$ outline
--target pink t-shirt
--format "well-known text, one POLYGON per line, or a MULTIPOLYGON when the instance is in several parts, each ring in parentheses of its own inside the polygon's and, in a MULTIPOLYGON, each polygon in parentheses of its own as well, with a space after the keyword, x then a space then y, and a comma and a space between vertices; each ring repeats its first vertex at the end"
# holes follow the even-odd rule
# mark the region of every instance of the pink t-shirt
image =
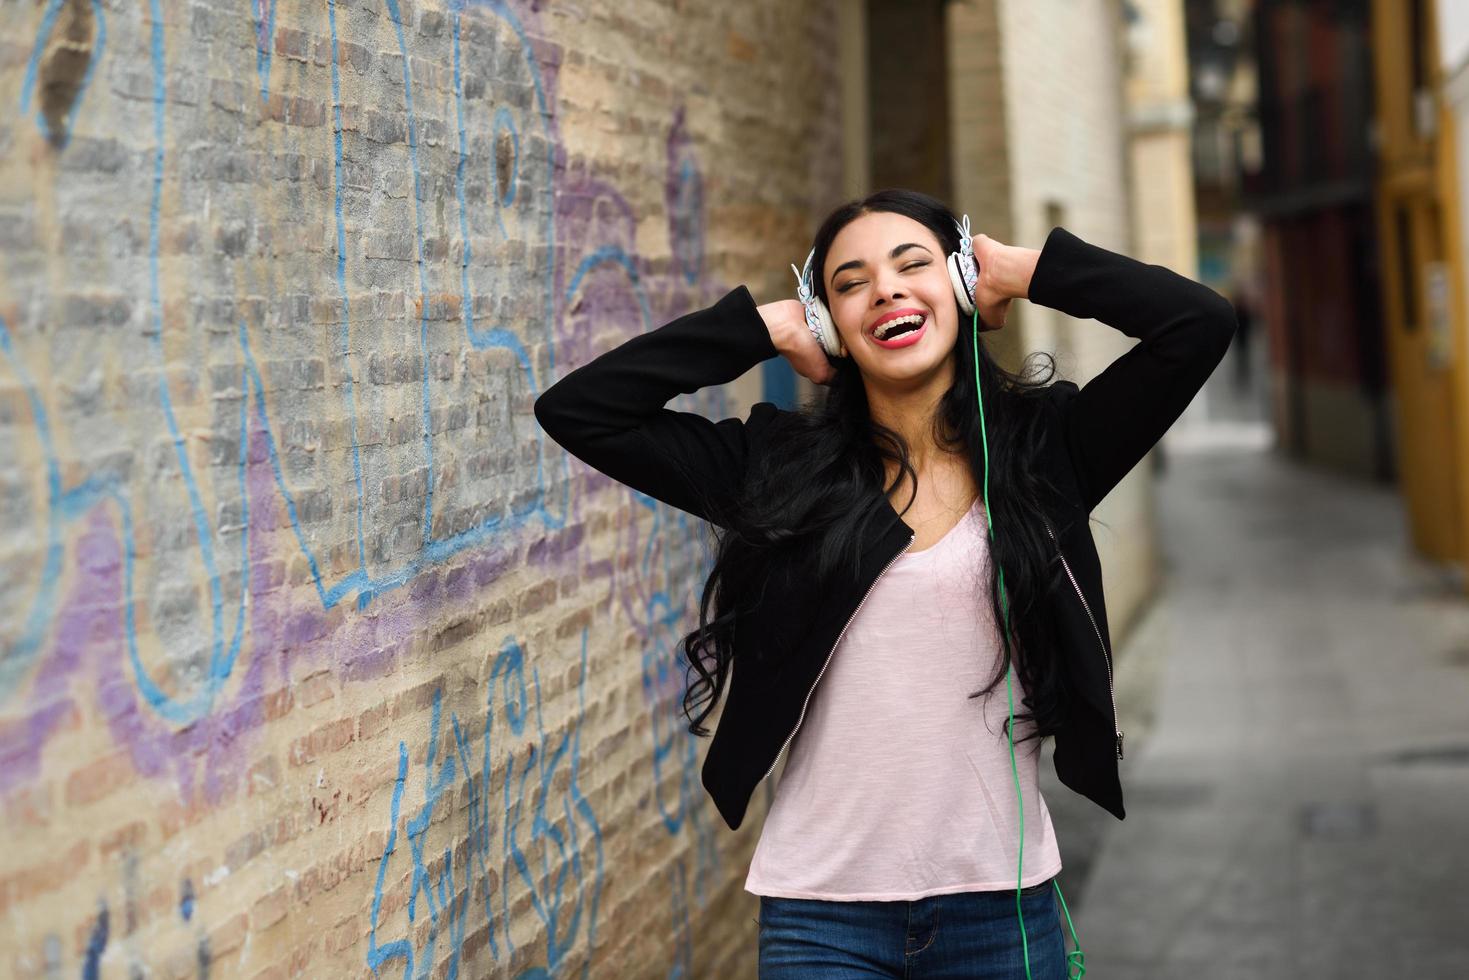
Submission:
MULTIPOLYGON (((929 549, 901 554, 877 580, 838 645, 807 706, 751 862, 745 888, 756 895, 837 900, 911 900, 935 894, 1016 888, 1020 829, 1009 744, 1002 728, 1009 713, 1004 679, 988 696, 969 700, 966 695, 985 686, 999 666, 999 642, 986 585, 989 556, 983 501, 978 499, 957 525, 929 549)), ((1016 724, 1015 760, 1024 799, 1023 888, 1057 875, 1061 862, 1049 814, 1037 783, 1038 741, 1018 742, 1034 725, 1016 724)), ((1023 692, 1015 679, 1015 702, 1018 710, 1023 692)))

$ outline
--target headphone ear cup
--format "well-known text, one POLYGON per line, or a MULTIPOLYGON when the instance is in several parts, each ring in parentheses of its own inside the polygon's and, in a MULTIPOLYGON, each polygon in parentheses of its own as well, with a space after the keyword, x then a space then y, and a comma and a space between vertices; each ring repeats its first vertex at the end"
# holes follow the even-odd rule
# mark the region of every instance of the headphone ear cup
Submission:
POLYGON ((818 297, 805 304, 806 323, 826 353, 833 358, 844 356, 840 336, 825 304, 818 297))
POLYGON ((972 257, 967 257, 956 252, 949 255, 946 263, 958 306, 962 314, 970 317, 974 312, 975 308, 973 283, 977 282, 977 271, 972 257))

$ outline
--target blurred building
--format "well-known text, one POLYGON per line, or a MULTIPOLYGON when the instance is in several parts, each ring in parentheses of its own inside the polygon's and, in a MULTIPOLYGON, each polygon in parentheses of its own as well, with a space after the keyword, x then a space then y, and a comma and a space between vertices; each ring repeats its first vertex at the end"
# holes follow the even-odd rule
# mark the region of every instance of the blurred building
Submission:
POLYGON ((1191 144, 1196 109, 1190 93, 1190 71, 1183 0, 1126 0, 1123 5, 1126 28, 1124 56, 1134 255, 1142 261, 1164 265, 1192 278, 1199 278, 1198 219, 1195 204, 1195 176, 1191 144))
POLYGON ((1227 282, 1268 330, 1271 412, 1279 443, 1294 456, 1348 473, 1401 484, 1414 547, 1436 560, 1469 558, 1469 425, 1469 381, 1464 352, 1463 150, 1457 146, 1469 100, 1464 63, 1469 47, 1469 6, 1457 0, 1188 0, 1197 123, 1195 163, 1199 181, 1200 269, 1206 281, 1227 282), (1253 278, 1239 237, 1228 246, 1223 230, 1240 210, 1260 222, 1259 280, 1253 278), (1258 121, 1258 146, 1252 134, 1251 117, 1258 121))
POLYGON ((1454 455, 1457 460, 1459 551, 1461 566, 1469 570, 1469 298, 1465 298, 1469 288, 1469 5, 1459 0, 1437 0, 1437 23, 1440 93, 1454 138, 1447 151, 1453 158, 1448 186, 1451 204, 1450 219, 1457 223, 1457 234, 1450 239, 1449 250, 1456 257, 1448 269, 1448 279, 1454 289, 1451 296, 1455 327, 1451 334, 1458 340, 1452 350, 1456 369, 1452 410, 1456 425, 1454 455))
MULTIPOLYGON (((1226 99, 1238 86, 1232 63, 1234 36, 1219 35, 1221 44, 1206 51, 1196 47, 1197 22, 1217 20, 1212 9, 1203 17, 1194 4, 1180 0, 1125 0, 1123 10, 1127 25, 1126 74, 1134 231, 1139 259, 1173 268, 1238 302, 1242 279, 1231 270, 1253 267, 1237 243, 1252 240, 1240 232, 1236 155, 1237 131, 1249 115, 1234 110, 1226 99)), ((1216 382, 1205 386, 1163 440, 1163 452, 1187 451, 1242 434, 1232 424, 1239 416, 1216 382)), ((1239 331, 1219 375, 1229 373, 1233 361, 1247 351, 1244 331, 1239 331)), ((1257 424, 1256 443, 1269 430, 1257 424)), ((1252 109, 1252 99, 1234 100, 1252 109)))
POLYGON ((1245 0, 1184 0, 1189 72, 1189 99, 1193 107, 1192 156, 1197 224, 1197 278, 1233 301, 1240 321, 1224 363, 1184 419, 1170 434, 1168 444, 1180 448, 1226 445, 1264 450, 1276 441, 1270 371, 1258 338, 1265 293, 1261 226, 1258 217, 1245 207, 1245 194, 1262 167, 1262 144, 1258 112, 1258 76, 1249 3, 1245 0))
POLYGON ((1382 245, 1381 264, 1385 303, 1383 323, 1387 339, 1403 493, 1414 547, 1426 556, 1438 560, 1469 560, 1469 375, 1465 347, 1465 254, 1463 245, 1465 168, 1469 161, 1469 77, 1469 6, 1461 0, 1373 0, 1371 40, 1377 146, 1376 221, 1382 245))
POLYGON ((1192 160, 1198 235, 1198 278, 1238 303, 1242 300, 1259 301, 1260 275, 1255 222, 1243 206, 1247 183, 1259 173, 1262 161, 1261 137, 1257 112, 1258 80, 1250 19, 1250 4, 1245 0, 1184 0, 1188 68, 1188 97, 1192 106, 1192 160))
POLYGON ((1258 70, 1258 107, 1263 157, 1260 171, 1245 180, 1245 206, 1259 217, 1263 227, 1264 311, 1271 352, 1272 402, 1279 441, 1292 454, 1327 466, 1384 480, 1392 477, 1390 409, 1387 399, 1370 131, 1371 85, 1367 0, 1344 0, 1330 5, 1304 0, 1258 0, 1251 19, 1258 70))

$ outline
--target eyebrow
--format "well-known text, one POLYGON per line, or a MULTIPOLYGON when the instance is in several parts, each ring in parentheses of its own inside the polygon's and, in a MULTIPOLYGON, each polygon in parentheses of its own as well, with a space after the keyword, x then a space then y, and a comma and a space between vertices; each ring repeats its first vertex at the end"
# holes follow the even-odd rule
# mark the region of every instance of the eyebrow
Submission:
MULTIPOLYGON (((898 245, 891 250, 888 257, 894 260, 910 248, 920 248, 932 254, 925 246, 917 243, 910 242, 898 245)), ((838 274, 850 268, 864 267, 865 263, 861 260, 851 260, 837 267, 832 273, 831 281, 833 285, 838 274)))

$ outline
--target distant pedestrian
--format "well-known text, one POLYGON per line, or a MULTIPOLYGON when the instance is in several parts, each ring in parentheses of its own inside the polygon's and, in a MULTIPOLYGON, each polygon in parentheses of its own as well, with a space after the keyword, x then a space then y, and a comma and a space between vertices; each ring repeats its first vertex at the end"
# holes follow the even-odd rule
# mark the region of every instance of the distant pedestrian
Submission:
POLYGON ((1238 322, 1232 354, 1235 362, 1233 379, 1236 392, 1242 394, 1250 389, 1252 380, 1252 366, 1249 343, 1252 331, 1253 317, 1253 303, 1243 289, 1235 291, 1234 304, 1238 322))
POLYGON ((759 898, 760 977, 1064 977, 1083 957, 1065 949, 1058 846, 1036 776, 1042 739, 1055 738, 1054 764, 1062 783, 1123 818, 1118 764, 1124 743, 1117 721, 1101 570, 1087 515, 1177 419, 1224 355, 1236 323, 1231 305, 1207 287, 1052 229, 1041 250, 1006 245, 970 230, 941 201, 907 190, 885 190, 837 208, 820 226, 795 298, 758 303, 742 284, 713 304, 632 339, 566 375, 535 401, 537 420, 555 440, 594 469, 716 525, 718 546, 694 630, 681 644, 692 678, 683 703, 693 733, 728 693, 703 769, 703 782, 728 827, 739 828, 754 790, 790 751, 744 885, 759 898), (997 364, 979 332, 1000 329, 1016 297, 1110 325, 1140 341, 1084 387, 1037 372, 1009 373, 997 364), (728 382, 777 354, 826 391, 818 403, 787 412, 766 401, 721 422, 664 407, 677 395, 728 382))

